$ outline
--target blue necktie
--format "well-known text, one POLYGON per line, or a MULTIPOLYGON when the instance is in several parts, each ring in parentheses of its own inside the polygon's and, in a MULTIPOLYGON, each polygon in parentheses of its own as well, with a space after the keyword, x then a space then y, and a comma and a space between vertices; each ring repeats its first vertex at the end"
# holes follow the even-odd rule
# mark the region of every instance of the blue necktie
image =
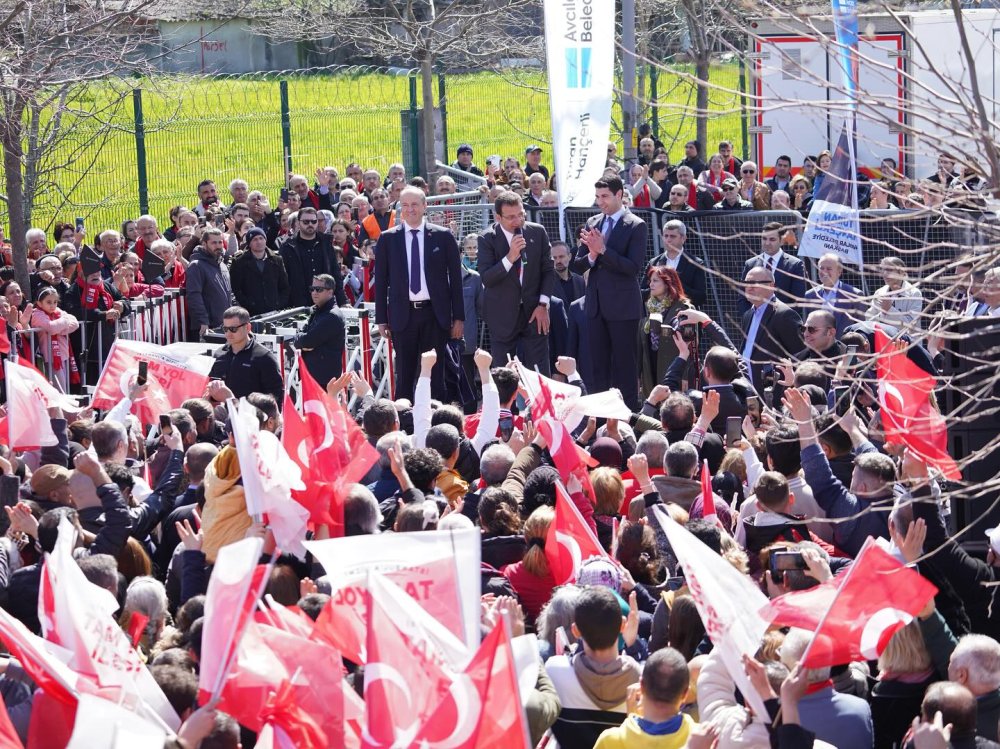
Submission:
POLYGON ((418 238, 419 230, 410 230, 412 235, 410 258, 410 279, 409 283, 410 291, 414 294, 418 294, 421 290, 421 274, 420 261, 419 242, 418 238))
POLYGON ((606 245, 609 240, 615 224, 614 217, 608 216, 605 223, 604 234, 604 239, 606 245))

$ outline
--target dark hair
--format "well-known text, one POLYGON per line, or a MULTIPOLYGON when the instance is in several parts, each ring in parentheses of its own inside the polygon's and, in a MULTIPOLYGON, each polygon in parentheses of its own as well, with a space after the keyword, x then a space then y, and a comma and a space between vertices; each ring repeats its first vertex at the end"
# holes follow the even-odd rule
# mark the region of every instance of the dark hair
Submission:
POLYGON ((206 597, 203 593, 192 597, 185 602, 177 611, 175 619, 175 627, 181 632, 187 632, 191 627, 194 622, 204 616, 204 612, 206 597))
POLYGON ((272 595, 277 602, 285 606, 293 606, 299 601, 300 579, 294 568, 287 564, 276 564, 271 571, 266 587, 266 593, 272 595))
POLYGON ((317 592, 308 594, 300 599, 297 604, 299 609, 315 622, 326 605, 331 600, 331 596, 326 594, 317 592))
POLYGON ((713 346, 706 354, 704 362, 705 367, 711 370, 714 377, 725 382, 731 382, 739 376, 739 358, 735 351, 723 346, 713 346))
POLYGON ((622 626, 622 610, 617 597, 610 589, 602 586, 585 588, 575 604, 573 621, 580 633, 581 637, 590 648, 596 650, 604 650, 614 646, 617 642, 622 626))
POLYGON ((843 428, 834 414, 828 412, 820 415, 815 421, 815 426, 818 440, 829 447, 835 456, 845 455, 851 452, 853 446, 850 436, 843 428))
POLYGON ((150 667, 150 671, 155 681, 174 710, 179 715, 196 707, 198 691, 198 677, 191 671, 178 666, 166 665, 155 665, 150 667))
POLYGON ((773 470, 785 476, 795 475, 801 468, 800 440, 797 427, 790 423, 783 423, 765 432, 764 439, 765 450, 770 460, 773 470))
POLYGON ((69 439, 74 442, 81 443, 85 440, 91 440, 92 431, 95 423, 91 420, 76 420, 68 425, 69 439))
POLYGON ((754 493, 759 503, 768 509, 774 511, 782 510, 786 505, 789 497, 789 489, 788 482, 784 475, 776 471, 765 471, 759 478, 754 487, 754 493))
POLYGON ((721 555, 721 533, 719 528, 714 524, 708 521, 701 519, 691 520, 685 525, 686 529, 717 554, 721 555))
POLYGON ((796 387, 803 387, 806 385, 816 385, 826 390, 828 383, 828 378, 821 365, 814 361, 804 361, 795 368, 794 375, 794 382, 796 387))
POLYGON ((199 749, 237 749, 240 745, 240 727, 236 720, 228 714, 221 712, 217 712, 214 727, 211 733, 198 744, 199 749))
POLYGON ((826 407, 828 403, 827 394, 822 386, 811 383, 799 386, 799 390, 807 396, 812 406, 819 407, 826 407))
POLYGON ((109 462, 104 465, 104 469, 110 479, 118 488, 122 493, 133 488, 135 483, 135 477, 125 465, 120 463, 113 463, 109 462))
POLYGON ((527 518, 534 510, 543 505, 555 507, 556 483, 559 479, 559 475, 556 469, 551 466, 541 465, 530 472, 525 481, 521 510, 522 517, 527 518))
POLYGON ((768 233, 776 231, 780 233, 785 228, 784 225, 779 222, 775 221, 771 221, 763 225, 761 229, 761 234, 768 233))
POLYGON ((445 461, 449 460, 458 450, 461 442, 461 436, 456 428, 450 424, 439 424, 430 428, 427 433, 425 439, 425 447, 435 450, 442 458, 445 461))
POLYGON ((495 385, 497 386, 501 405, 507 403, 517 393, 519 382, 519 378, 517 374, 513 369, 505 367, 496 367, 491 370, 491 375, 495 385))
POLYGON ((443 404, 432 412, 431 423, 432 427, 438 425, 447 424, 453 426, 458 431, 460 436, 464 436, 464 416, 458 407, 448 404, 443 404))
POLYGON ((859 470, 888 484, 896 480, 896 469, 895 464, 889 456, 882 453, 864 453, 856 457, 855 462, 855 469, 859 470))
POLYGON ((694 405, 690 397, 682 393, 672 393, 664 402, 660 410, 660 422, 667 431, 688 430, 693 426, 695 419, 695 412, 694 405))
POLYGON ((436 530, 436 520, 432 522, 425 520, 424 511, 424 502, 412 502, 400 508, 396 516, 394 531, 398 533, 421 532, 427 530, 436 530))
POLYGON ((654 159, 649 167, 649 172, 651 175, 656 172, 661 170, 665 170, 669 169, 669 165, 667 161, 660 159, 654 159))
POLYGON ((494 211, 497 216, 503 216, 503 206, 511 206, 518 207, 523 206, 523 199, 514 192, 509 190, 505 190, 498 195, 494 202, 494 211))
POLYGON ((698 140, 690 140, 685 143, 685 148, 688 146, 693 146, 700 156, 701 150, 701 146, 698 140))
POLYGON ((210 179, 205 179, 198 183, 197 188, 198 193, 204 187, 211 185, 215 185, 214 180, 210 179))
POLYGON ((624 191, 624 187, 623 182, 619 177, 613 176, 605 177, 595 182, 595 189, 607 188, 613 194, 617 194, 624 191))
POLYGON ((308 205, 300 208, 297 214, 300 219, 303 214, 310 213, 318 216, 318 211, 312 205, 308 205))
POLYGON ((73 231, 75 234, 75 227, 73 224, 65 223, 56 223, 54 227, 53 236, 56 243, 61 242, 61 235, 64 231, 69 230, 73 231))
POLYGON ((792 164, 792 160, 790 156, 786 155, 779 155, 775 162, 776 164, 781 161, 786 161, 790 165, 792 164))
POLYGON ((38 541, 44 552, 53 552, 58 536, 58 528, 61 521, 64 517, 68 519, 74 527, 79 527, 77 511, 73 508, 67 507, 59 507, 46 511, 39 520, 38 535, 38 541))
POLYGON ((397 408, 392 401, 387 399, 379 399, 370 405, 364 412, 362 419, 362 425, 365 432, 370 438, 375 439, 395 430, 398 420, 397 408))
POLYGON ((185 410, 189 413, 196 424, 207 419, 211 419, 214 424, 214 411, 210 402, 204 398, 190 398, 181 403, 180 408, 185 410))
POLYGON ((224 311, 222 316, 224 320, 230 318, 234 318, 238 319, 240 324, 247 324, 250 320, 250 314, 244 307, 238 306, 231 306, 224 311))
POLYGON ((193 621, 181 641, 182 645, 193 652, 196 659, 200 661, 201 656, 202 640, 204 621, 204 617, 200 617, 193 621))
POLYGON ((268 393, 253 392, 246 396, 247 402, 254 406, 258 411, 263 413, 269 419, 276 419, 279 414, 278 404, 274 396, 268 393))
POLYGON ((684 659, 689 660, 695 656, 698 647, 704 638, 706 631, 692 596, 682 595, 674 598, 669 617, 667 629, 667 640, 670 648, 684 659))
POLYGON ((415 487, 426 494, 432 492, 436 480, 445 465, 441 456, 436 450, 425 447, 412 450, 404 454, 404 467, 412 482, 415 487))
POLYGON ((518 510, 517 502, 510 493, 499 487, 489 487, 481 492, 478 508, 479 521, 485 536, 508 536, 520 533, 522 522, 518 510))
POLYGON ((865 335, 856 331, 844 332, 840 339, 842 344, 846 347, 853 345, 857 347, 859 351, 864 351, 870 348, 870 345, 865 335))
POLYGON ((127 433, 124 426, 117 422, 111 421, 102 421, 95 425, 91 433, 92 445, 99 459, 105 459, 111 457, 117 449, 119 443, 124 441, 127 447, 127 433))
POLYGON ((617 558, 622 564, 632 574, 634 581, 648 585, 658 585, 660 568, 655 533, 651 527, 643 523, 630 522, 626 520, 622 524, 619 533, 617 558))
POLYGON ((313 276, 313 279, 320 282, 327 290, 332 290, 336 288, 336 281, 333 276, 324 273, 313 276))

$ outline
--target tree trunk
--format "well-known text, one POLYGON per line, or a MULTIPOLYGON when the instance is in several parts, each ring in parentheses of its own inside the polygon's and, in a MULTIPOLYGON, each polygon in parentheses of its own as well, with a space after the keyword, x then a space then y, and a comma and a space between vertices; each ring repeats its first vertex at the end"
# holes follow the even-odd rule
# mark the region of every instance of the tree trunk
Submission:
POLYGON ((707 161, 706 156, 712 152, 707 143, 707 125, 709 114, 709 88, 710 64, 710 54, 700 54, 696 60, 697 93, 696 97, 697 119, 696 138, 700 146, 702 159, 707 161))
POLYGON ((437 171, 435 163, 437 158, 436 142, 437 138, 434 102, 433 69, 433 60, 427 54, 420 62, 422 97, 422 118, 424 138, 423 145, 423 156, 425 175, 429 183, 433 187, 437 171))
POLYGON ((24 194, 22 164, 23 106, 17 105, 6 111, 4 120, 0 125, 0 145, 2 145, 9 224, 9 231, 15 275, 15 279, 26 294, 30 295, 30 286, 27 259, 27 248, 25 234, 27 230, 24 207, 24 194))

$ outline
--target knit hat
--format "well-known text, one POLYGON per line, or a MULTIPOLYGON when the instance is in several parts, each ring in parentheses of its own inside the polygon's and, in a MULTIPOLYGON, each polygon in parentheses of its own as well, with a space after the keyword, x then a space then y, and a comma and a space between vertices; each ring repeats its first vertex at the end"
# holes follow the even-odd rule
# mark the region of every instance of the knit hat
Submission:
POLYGON ((247 246, 249 246, 253 238, 258 237, 264 238, 266 241, 266 232, 262 229, 258 227, 254 227, 247 232, 245 236, 245 242, 247 246))
POLYGON ((474 153, 472 147, 468 144, 461 144, 457 150, 457 155, 464 153, 468 153, 471 155, 474 153))
POLYGON ((620 445, 613 439, 609 437, 602 437, 595 440, 589 451, 592 458, 598 461, 600 465, 617 469, 621 469, 622 457, 622 451, 620 445))
POLYGON ((30 482, 31 491, 41 497, 48 497, 51 493, 69 485, 72 472, 64 467, 52 464, 46 464, 37 469, 32 475, 30 482))

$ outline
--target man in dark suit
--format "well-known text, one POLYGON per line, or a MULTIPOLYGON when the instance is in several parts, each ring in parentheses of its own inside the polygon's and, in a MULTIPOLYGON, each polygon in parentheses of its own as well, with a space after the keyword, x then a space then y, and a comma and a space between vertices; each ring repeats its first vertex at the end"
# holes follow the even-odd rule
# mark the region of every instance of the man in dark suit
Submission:
MULTIPOLYGON (((806 291, 805 268, 801 260, 784 252, 781 246, 781 235, 784 227, 779 222, 769 222, 761 228, 761 254, 745 262, 742 280, 747 281, 748 274, 751 269, 761 267, 769 271, 774 279, 776 292, 780 301, 790 306, 796 307, 802 304, 806 291)), ((740 304, 741 313, 750 308, 745 301, 740 304)))
POLYGON ((643 313, 642 298, 637 278, 644 265, 648 229, 646 224, 623 205, 624 185, 618 177, 607 177, 596 182, 596 203, 602 213, 589 219, 582 233, 582 244, 570 268, 579 273, 590 272, 585 295, 585 311, 588 319, 595 388, 598 393, 613 386, 619 389, 626 404, 635 411, 638 405, 638 338, 636 328, 643 313))
POLYGON ((556 280, 553 296, 560 298, 568 309, 572 302, 584 296, 585 292, 585 282, 583 276, 570 270, 570 264, 573 258, 572 251, 567 243, 560 241, 551 243, 551 253, 556 280))
POLYGON ((821 285, 811 289, 806 293, 802 311, 808 315, 809 311, 817 309, 828 309, 835 317, 837 336, 841 335, 848 326, 864 320, 867 307, 861 300, 861 292, 855 287, 842 281, 843 265, 837 253, 826 253, 818 261, 818 273, 821 285))
POLYGON ((746 338, 742 354, 750 369, 752 383, 759 392, 764 388, 762 375, 765 367, 772 367, 783 359, 789 359, 803 349, 803 341, 800 328, 801 318, 796 311, 776 298, 774 278, 765 267, 752 267, 746 277, 746 297, 751 307, 742 316, 742 329, 746 338))
POLYGON ((529 369, 538 368, 546 377, 550 374, 549 341, 549 300, 554 290, 555 278, 548 235, 542 225, 526 222, 522 199, 515 192, 507 191, 497 196, 494 205, 495 224, 480 235, 478 241, 478 268, 484 288, 483 313, 490 335, 490 345, 494 367, 506 366, 509 356, 516 354, 529 369))
POLYGON ((594 388, 593 367, 593 360, 590 349, 589 322, 585 310, 585 297, 581 297, 568 305, 567 315, 568 321, 568 334, 566 355, 575 359, 578 364, 578 370, 588 392, 597 392, 594 388))
POLYGON ((696 307, 703 305, 707 296, 707 284, 703 258, 685 253, 686 226, 682 221, 674 219, 663 225, 662 236, 664 252, 654 257, 647 265, 642 284, 643 290, 648 289, 650 270, 655 267, 666 267, 676 269, 687 296, 696 307))
POLYGON ((376 246, 375 305, 380 336, 391 339, 395 353, 395 397, 412 399, 419 370, 421 353, 433 349, 437 352, 437 361, 431 375, 432 397, 440 399, 446 398, 444 375, 445 346, 449 338, 461 338, 463 334, 464 307, 460 252, 454 237, 446 228, 424 222, 426 196, 418 187, 406 187, 400 195, 401 223, 382 233, 376 246))

